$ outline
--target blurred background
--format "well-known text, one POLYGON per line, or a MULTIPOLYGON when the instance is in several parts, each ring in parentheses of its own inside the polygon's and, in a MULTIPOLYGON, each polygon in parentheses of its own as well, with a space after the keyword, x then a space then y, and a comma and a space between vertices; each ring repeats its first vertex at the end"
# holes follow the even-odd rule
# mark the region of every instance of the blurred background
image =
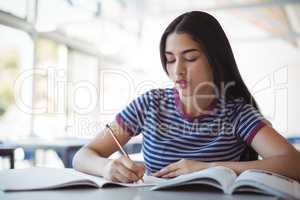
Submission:
MULTIPOLYGON (((257 101, 264 115, 282 135, 295 145, 299 142, 300 132, 299 120, 300 110, 299 102, 300 70, 300 0, 213 0, 207 1, 195 0, 27 0, 0 0, 0 169, 12 167, 19 168, 35 165, 62 167, 71 167, 71 158, 78 149, 92 138, 123 108, 134 98, 151 88, 168 87, 172 86, 161 66, 159 55, 159 40, 166 26, 177 16, 187 11, 196 10, 207 11, 218 19, 225 31, 232 46, 239 69, 245 82, 257 101)), ((128 146, 128 150, 137 153, 137 159, 142 159, 138 149, 142 138, 138 138, 128 146)))

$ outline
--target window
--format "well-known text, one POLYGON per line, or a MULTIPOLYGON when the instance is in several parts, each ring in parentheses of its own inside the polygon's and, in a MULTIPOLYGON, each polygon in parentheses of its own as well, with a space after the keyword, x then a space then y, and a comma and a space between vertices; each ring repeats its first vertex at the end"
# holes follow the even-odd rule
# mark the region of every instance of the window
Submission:
POLYGON ((25 19, 27 16, 27 6, 29 2, 28 0, 10 0, 8 1, 0 1, 0 10, 2 10, 6 12, 21 18, 25 19))
POLYGON ((33 64, 33 44, 31 39, 25 32, 4 26, 0 25, 1 44, 0 45, 0 78, 1 82, 0 87, 0 131, 1 129, 0 139, 11 139, 30 134, 30 124, 31 115, 30 111, 31 105, 32 80, 30 74, 33 64), (29 74, 29 77, 25 74, 29 74))
POLYGON ((67 76, 67 50, 66 46, 44 38, 38 38, 36 43, 37 47, 36 66, 34 76, 34 85, 33 106, 34 110, 33 121, 33 133, 41 137, 49 138, 63 136, 64 134, 66 119, 66 96, 67 92, 66 88, 67 76))
POLYGON ((74 50, 70 50, 68 54, 69 55, 68 64, 69 69, 68 90, 68 113, 67 132, 68 136, 85 137, 91 137, 99 132, 99 121, 98 92, 98 59, 95 57, 74 50))

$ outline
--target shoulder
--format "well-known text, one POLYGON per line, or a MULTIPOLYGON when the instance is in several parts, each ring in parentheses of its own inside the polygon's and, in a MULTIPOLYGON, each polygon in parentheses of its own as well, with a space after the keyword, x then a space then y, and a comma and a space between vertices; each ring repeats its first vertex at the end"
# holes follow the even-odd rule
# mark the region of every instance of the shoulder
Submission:
POLYGON ((226 104, 229 109, 239 110, 243 108, 244 106, 251 105, 247 103, 243 97, 241 97, 239 98, 229 99, 227 103, 228 104, 226 104))
POLYGON ((226 100, 222 99, 221 102, 223 106, 222 106, 224 110, 223 110, 226 114, 227 116, 233 120, 241 116, 241 115, 245 115, 249 113, 256 114, 260 114, 260 112, 253 104, 246 102, 246 100, 245 99, 241 97, 242 98, 238 98, 230 99, 226 100))
POLYGON ((242 97, 239 98, 229 99, 226 100, 222 99, 221 100, 221 101, 224 105, 225 108, 229 110, 233 110, 238 111, 236 110, 241 110, 246 107, 251 107, 255 109, 256 109, 253 104, 249 103, 242 97))

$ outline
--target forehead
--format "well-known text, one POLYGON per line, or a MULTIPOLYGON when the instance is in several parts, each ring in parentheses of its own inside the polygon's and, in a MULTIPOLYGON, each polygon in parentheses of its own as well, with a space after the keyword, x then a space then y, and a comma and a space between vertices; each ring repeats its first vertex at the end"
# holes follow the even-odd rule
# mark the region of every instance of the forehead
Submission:
POLYGON ((165 51, 172 52, 179 52, 188 49, 192 48, 194 49, 198 49, 200 50, 199 44, 193 40, 189 34, 183 33, 173 33, 169 35, 166 40, 166 47, 165 51))

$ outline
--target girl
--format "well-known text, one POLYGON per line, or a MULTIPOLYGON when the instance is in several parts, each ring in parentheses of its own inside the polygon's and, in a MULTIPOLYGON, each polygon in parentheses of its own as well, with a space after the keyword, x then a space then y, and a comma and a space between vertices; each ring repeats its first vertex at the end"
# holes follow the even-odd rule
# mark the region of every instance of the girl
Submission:
POLYGON ((99 135, 76 154, 73 161, 74 168, 87 173, 98 175, 110 180, 124 182, 133 182, 139 180, 145 172, 158 177, 169 178, 219 165, 231 168, 238 174, 248 169, 265 169, 300 180, 300 156, 296 149, 271 127, 270 123, 262 116, 258 109, 257 104, 245 85, 240 75, 228 40, 223 30, 217 20, 206 12, 195 11, 184 14, 176 18, 167 28, 162 36, 160 44, 160 54, 163 67, 168 76, 175 84, 174 88, 156 89, 147 92, 131 102, 124 110, 117 114, 115 121, 111 123, 116 136, 122 145, 126 144, 132 137, 138 134, 143 134, 143 145, 144 165, 132 161, 125 157, 113 160, 106 158, 119 149, 107 129, 103 130, 99 135), (245 162, 244 151, 252 147, 262 158, 262 160, 252 160, 249 156, 245 162))

